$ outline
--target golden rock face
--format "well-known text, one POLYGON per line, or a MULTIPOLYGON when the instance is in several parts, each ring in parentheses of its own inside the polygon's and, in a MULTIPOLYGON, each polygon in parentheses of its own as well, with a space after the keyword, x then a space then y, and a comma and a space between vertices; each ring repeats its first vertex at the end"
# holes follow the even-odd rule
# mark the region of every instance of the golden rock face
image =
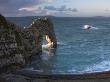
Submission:
POLYGON ((47 46, 49 47, 47 48, 53 48, 53 43, 51 39, 50 39, 48 35, 45 35, 46 39, 47 43, 48 42, 47 46))

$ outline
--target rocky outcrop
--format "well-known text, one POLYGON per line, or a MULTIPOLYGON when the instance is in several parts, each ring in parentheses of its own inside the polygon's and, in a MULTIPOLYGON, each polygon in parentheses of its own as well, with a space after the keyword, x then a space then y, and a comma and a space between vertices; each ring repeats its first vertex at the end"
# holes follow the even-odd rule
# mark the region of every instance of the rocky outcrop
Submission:
POLYGON ((8 22, 7 21, 1 14, 0 17, 0 68, 5 67, 3 66, 7 66, 13 64, 18 64, 22 65, 26 62, 25 61, 23 58, 23 53, 24 55, 23 50, 22 40, 20 35, 16 30, 16 29, 15 25, 8 22))
POLYGON ((0 16, 0 69, 1 69, 6 66, 17 66, 19 67, 24 65, 27 64, 27 61, 26 61, 30 56, 35 55, 36 55, 42 52, 42 36, 44 35, 48 35, 53 43, 54 43, 53 48, 57 47, 55 34, 53 29, 53 25, 51 21, 50 20, 46 18, 38 19, 34 20, 32 24, 27 28, 21 28, 14 24, 8 21, 1 15, 0 16))
POLYGON ((34 29, 39 31, 41 36, 45 35, 49 35, 48 36, 50 39, 52 43, 53 41, 53 48, 56 48, 57 47, 57 43, 56 38, 54 31, 53 24, 51 21, 50 19, 49 21, 49 19, 45 17, 46 18, 43 18, 35 19, 29 28, 34 29))

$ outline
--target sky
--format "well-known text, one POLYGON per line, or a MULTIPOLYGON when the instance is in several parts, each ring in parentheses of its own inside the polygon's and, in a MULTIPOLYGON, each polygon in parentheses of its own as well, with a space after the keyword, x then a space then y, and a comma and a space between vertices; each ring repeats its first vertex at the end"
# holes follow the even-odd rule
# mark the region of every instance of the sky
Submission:
POLYGON ((99 16, 103 16, 110 17, 110 0, 0 0, 0 14, 1 14, 8 17, 14 17, 18 16, 16 17, 23 16, 43 16, 48 15, 52 16, 65 17, 86 17, 99 16))

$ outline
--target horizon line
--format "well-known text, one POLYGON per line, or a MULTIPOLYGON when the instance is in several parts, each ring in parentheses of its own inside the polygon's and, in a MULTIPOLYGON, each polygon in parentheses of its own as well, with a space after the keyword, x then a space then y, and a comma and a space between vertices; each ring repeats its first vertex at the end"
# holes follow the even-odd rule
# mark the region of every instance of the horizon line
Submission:
POLYGON ((45 15, 39 16, 41 15, 36 16, 32 15, 34 16, 29 15, 31 16, 4 16, 7 17, 60 17, 58 18, 63 17, 69 17, 67 18, 71 17, 69 18, 76 17, 92 17, 103 18, 104 17, 105 18, 110 17, 110 16, 57 16, 45 15))

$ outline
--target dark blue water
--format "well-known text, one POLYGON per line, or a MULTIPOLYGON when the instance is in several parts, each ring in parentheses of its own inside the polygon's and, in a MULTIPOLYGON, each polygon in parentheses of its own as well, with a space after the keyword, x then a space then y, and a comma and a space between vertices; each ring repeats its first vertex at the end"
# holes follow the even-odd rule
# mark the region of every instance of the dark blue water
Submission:
MULTIPOLYGON (((58 43, 58 47, 55 52, 55 50, 53 50, 43 49, 43 54, 39 56, 36 56, 35 60, 31 65, 27 66, 26 70, 30 70, 41 73, 52 74, 71 74, 82 73, 97 72, 102 71, 106 71, 110 70, 110 18, 60 18, 54 17, 56 18, 51 18, 54 24, 54 27, 58 43), (83 26, 86 25, 86 24, 91 25, 96 28, 88 30, 83 29, 83 26)), ((21 25, 28 25, 31 23, 32 19, 32 18, 13 18, 9 19, 21 25)))

